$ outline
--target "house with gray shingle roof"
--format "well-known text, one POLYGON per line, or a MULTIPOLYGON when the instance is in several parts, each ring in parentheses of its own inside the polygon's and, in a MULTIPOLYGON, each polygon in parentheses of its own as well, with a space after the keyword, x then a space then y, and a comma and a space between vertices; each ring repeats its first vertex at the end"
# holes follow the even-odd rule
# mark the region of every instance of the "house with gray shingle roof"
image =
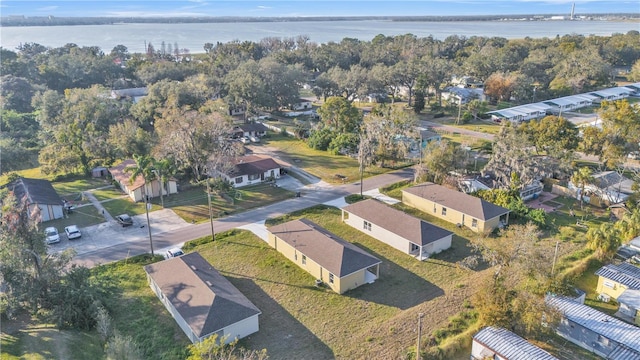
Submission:
POLYGON ((595 273, 598 277, 598 282, 596 290, 601 297, 614 299, 620 304, 619 311, 615 315, 627 320, 640 324, 640 267, 625 262, 618 265, 612 264, 608 264, 602 267, 595 273))
POLYGON ((218 341, 224 339, 226 343, 243 338, 258 331, 259 327, 258 318, 262 312, 232 284, 206 261, 199 253, 195 252, 151 264, 144 267, 150 287, 167 309, 193 344, 213 335, 218 335, 218 341))
POLYGON ((586 305, 575 302, 568 298, 561 296, 547 296, 546 303, 556 309, 562 317, 556 328, 557 334, 573 343, 606 359, 615 360, 625 360, 640 359, 640 328, 622 321, 597 310, 586 305))
POLYGON ((263 156, 253 155, 247 155, 238 158, 229 172, 218 172, 217 174, 226 180, 230 182, 236 187, 241 187, 256 184, 265 181, 279 179, 282 173, 282 166, 272 158, 263 156))
POLYGON ((402 190, 402 203, 459 226, 465 226, 474 231, 479 232, 490 231, 496 228, 504 226, 508 224, 508 218, 510 210, 496 205, 474 196, 470 195, 432 183, 424 183, 402 190))
POLYGON ((472 345, 471 360, 497 359, 502 360, 558 360, 558 359, 542 349, 528 342, 527 340, 508 330, 489 326, 484 328, 474 335, 472 345))
POLYGON ((379 276, 379 266, 381 261, 357 246, 341 238, 307 219, 300 219, 273 226, 268 228, 268 243, 287 258, 335 291, 340 294, 364 284, 374 282, 379 276))
POLYGON ((433 254, 438 253, 451 247, 453 233, 447 230, 410 215, 373 199, 369 199, 348 205, 342 208, 342 221, 368 235, 420 260, 424 260, 433 254))
POLYGON ((32 216, 37 216, 39 221, 42 222, 63 218, 64 214, 63 201, 52 186, 50 181, 41 179, 20 178, 6 185, 7 189, 13 193, 18 201, 26 201, 29 211, 32 216))

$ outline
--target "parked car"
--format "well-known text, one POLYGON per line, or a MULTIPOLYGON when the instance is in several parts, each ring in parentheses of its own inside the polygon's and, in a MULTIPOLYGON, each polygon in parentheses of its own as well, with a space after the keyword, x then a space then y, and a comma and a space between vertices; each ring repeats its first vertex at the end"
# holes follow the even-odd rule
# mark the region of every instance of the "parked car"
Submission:
POLYGON ((244 136, 240 138, 240 140, 243 144, 247 144, 251 142, 250 138, 246 136, 244 136))
POLYGON ((260 138, 256 136, 250 136, 249 138, 251 142, 256 143, 260 142, 260 138))
POLYGON ((132 226, 133 224, 133 219, 127 214, 123 214, 116 216, 116 221, 123 227, 132 226))
POLYGON ((51 244, 60 242, 60 237, 58 231, 55 227, 48 227, 45 229, 46 241, 47 244, 51 244))
POLYGON ((185 254, 181 248, 171 248, 173 249, 169 249, 166 253, 166 256, 165 256, 167 259, 175 257, 178 257, 185 254))
POLYGON ((80 238, 82 235, 77 226, 75 225, 72 225, 65 227, 65 232, 69 240, 80 238))

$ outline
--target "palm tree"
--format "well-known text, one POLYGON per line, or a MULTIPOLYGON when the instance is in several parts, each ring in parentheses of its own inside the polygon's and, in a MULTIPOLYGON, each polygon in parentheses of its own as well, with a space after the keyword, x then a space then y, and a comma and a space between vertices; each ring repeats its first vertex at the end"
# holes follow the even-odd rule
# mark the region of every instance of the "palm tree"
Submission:
POLYGON ((157 178, 160 183, 160 193, 161 205, 164 209, 163 195, 167 178, 171 176, 175 173, 175 168, 172 161, 167 158, 160 160, 156 160, 152 159, 152 168, 151 170, 155 178, 157 178))
POLYGON ((571 182, 580 188, 580 198, 579 198, 581 209, 583 209, 583 201, 584 191, 586 186, 594 181, 591 169, 587 167, 581 167, 579 170, 574 172, 571 178, 571 182))
POLYGON ((610 259, 617 250, 621 244, 621 235, 619 229, 612 223, 606 222, 608 223, 603 223, 598 227, 593 227, 588 230, 586 235, 588 242, 588 248, 595 251, 596 257, 601 260, 610 259))

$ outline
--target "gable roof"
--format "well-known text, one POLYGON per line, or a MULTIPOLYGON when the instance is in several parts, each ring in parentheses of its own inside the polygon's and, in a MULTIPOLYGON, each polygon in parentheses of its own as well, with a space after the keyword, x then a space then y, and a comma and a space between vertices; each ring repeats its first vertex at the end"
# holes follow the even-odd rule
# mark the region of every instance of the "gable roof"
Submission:
MULTIPOLYGON (((546 302, 560 311, 565 318, 609 339, 627 347, 634 355, 633 359, 640 358, 640 328, 622 321, 585 305, 573 301, 563 296, 547 296, 546 302)), ((615 349, 612 353, 617 351, 615 349)))
POLYGON ((557 358, 538 347, 530 343, 523 338, 512 332, 502 328, 486 327, 474 335, 473 340, 492 350, 503 358, 511 360, 557 360, 557 358))
POLYGON ((405 213, 392 207, 386 205, 374 199, 369 199, 348 205, 341 209, 360 217, 380 227, 398 235, 418 245, 425 245, 453 234, 452 232, 405 213))
POLYGON ((281 167, 275 160, 269 157, 265 158, 253 155, 245 156, 238 159, 233 169, 229 173, 230 177, 247 175, 251 175, 260 174, 273 169, 280 169, 281 167))
POLYGON ((381 263, 381 261, 355 245, 344 240, 332 233, 307 219, 299 219, 270 227, 268 231, 296 249, 299 252, 320 265, 336 276, 342 277, 367 268, 374 265, 381 263))
POLYGON ((599 269, 595 274, 614 281, 628 287, 629 289, 640 290, 640 268, 631 264, 625 262, 618 265, 608 264, 599 269))
POLYGON ((145 266, 144 269, 167 299, 174 307, 198 337, 203 337, 250 317, 261 314, 260 310, 224 277, 216 270, 198 253, 194 252, 145 266))
POLYGON ((443 186, 428 182, 411 187, 402 191, 434 202, 443 206, 460 212, 478 219, 485 221, 509 213, 510 210, 493 204, 477 197, 454 190, 449 189, 443 186))
POLYGON ((17 200, 20 201, 26 197, 28 204, 58 205, 62 206, 62 200, 48 180, 40 179, 20 178, 6 185, 8 189, 13 192, 17 200))
POLYGON ((127 159, 116 166, 109 168, 109 172, 111 173, 112 177, 120 183, 124 185, 130 190, 134 190, 139 188, 143 186, 145 182, 144 178, 141 174, 137 176, 133 183, 130 182, 130 180, 132 173, 124 171, 127 167, 136 167, 136 162, 132 159, 127 159))

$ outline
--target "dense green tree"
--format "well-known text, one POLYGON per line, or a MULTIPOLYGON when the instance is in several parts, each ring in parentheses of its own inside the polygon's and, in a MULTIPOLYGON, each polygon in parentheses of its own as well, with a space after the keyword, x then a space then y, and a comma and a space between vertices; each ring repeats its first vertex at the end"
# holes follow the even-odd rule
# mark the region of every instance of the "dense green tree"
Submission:
POLYGON ((621 235, 618 227, 614 223, 606 222, 596 227, 589 228, 586 235, 588 242, 588 248, 595 251, 595 256, 599 259, 605 261, 611 259, 621 245, 621 235))
POLYGON ((459 171, 464 169, 468 162, 468 154, 457 144, 444 140, 440 140, 442 141, 429 143, 423 153, 421 165, 425 170, 433 176, 434 182, 438 183, 442 183, 447 176, 452 171, 459 171))
POLYGON ((116 158, 130 158, 135 154, 148 154, 155 143, 151 133, 142 129, 136 121, 128 119, 122 122, 114 124, 109 127, 109 132, 107 140, 113 151, 116 158))
POLYGON ((31 103, 35 90, 34 86, 28 79, 11 75, 5 75, 0 78, 0 104, 4 110, 13 110, 19 113, 28 113, 33 111, 31 103))
POLYGON ((554 116, 547 116, 539 120, 533 120, 522 124, 520 130, 528 134, 529 138, 535 147, 538 154, 547 154, 554 157, 559 158, 565 157, 567 153, 577 149, 579 142, 579 130, 573 123, 562 117, 554 116))
POLYGON ((343 97, 329 97, 318 110, 322 123, 327 127, 338 133, 354 133, 362 121, 362 114, 360 110, 352 105, 348 100, 343 97))
POLYGON ((582 167, 575 171, 571 177, 571 182, 580 189, 580 195, 579 199, 581 208, 583 207, 583 201, 585 189, 586 186, 593 183, 594 180, 591 169, 588 167, 582 167))

